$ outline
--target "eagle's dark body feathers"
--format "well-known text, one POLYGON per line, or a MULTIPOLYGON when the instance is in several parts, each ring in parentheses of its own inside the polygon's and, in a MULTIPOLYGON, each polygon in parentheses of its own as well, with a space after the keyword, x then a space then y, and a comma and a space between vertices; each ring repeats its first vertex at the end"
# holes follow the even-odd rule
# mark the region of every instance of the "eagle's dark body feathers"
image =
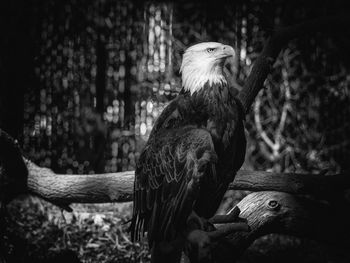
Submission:
POLYGON ((154 242, 175 239, 180 231, 184 229, 187 218, 193 209, 201 217, 209 218, 214 215, 229 184, 233 179, 236 172, 241 166, 244 160, 246 144, 242 119, 239 106, 229 87, 225 84, 214 84, 210 86, 206 82, 206 86, 192 94, 183 90, 164 110, 156 122, 145 147, 140 156, 135 172, 134 199, 134 209, 131 229, 134 240, 147 231, 150 247, 154 242), (191 198, 189 190, 199 173, 203 174, 198 191, 191 198))

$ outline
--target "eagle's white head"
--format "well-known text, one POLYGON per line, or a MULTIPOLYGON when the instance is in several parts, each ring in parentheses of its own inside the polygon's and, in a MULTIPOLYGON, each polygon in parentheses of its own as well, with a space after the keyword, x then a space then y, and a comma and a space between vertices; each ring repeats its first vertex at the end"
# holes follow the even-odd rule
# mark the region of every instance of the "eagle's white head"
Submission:
POLYGON ((225 61, 227 58, 236 56, 234 50, 231 46, 222 44, 217 42, 204 42, 192 46, 187 49, 184 54, 180 71, 182 75, 182 86, 186 91, 190 91, 191 95, 195 92, 203 88, 207 81, 209 85, 218 84, 227 84, 227 81, 223 73, 223 69, 225 61))

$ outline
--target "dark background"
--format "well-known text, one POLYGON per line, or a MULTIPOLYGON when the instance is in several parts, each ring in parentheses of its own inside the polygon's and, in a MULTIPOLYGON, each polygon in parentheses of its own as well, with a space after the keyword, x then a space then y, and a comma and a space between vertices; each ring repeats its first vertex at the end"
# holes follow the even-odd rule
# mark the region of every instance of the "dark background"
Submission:
MULTIPOLYGON (((232 45, 236 51, 236 76, 238 85, 242 85, 254 61, 262 49, 264 42, 275 28, 329 15, 350 14, 346 1, 214 1, 206 4, 195 1, 157 2, 100 0, 94 1, 71 0, 23 1, 1 1, 0 13, 0 127, 19 140, 24 155, 41 166, 49 167, 58 173, 97 173, 133 170, 140 150, 144 144, 155 120, 168 101, 175 97, 180 88, 179 69, 183 50, 190 45, 203 41, 216 41, 232 45)), ((266 88, 259 95, 246 122, 248 142, 245 168, 277 171, 316 172, 324 170, 334 172, 349 168, 350 162, 350 96, 349 92, 350 74, 349 32, 341 32, 335 27, 333 35, 314 34, 306 38, 291 41, 279 56, 265 84, 266 88)), ((47 221, 49 213, 38 200, 30 200, 26 205, 33 210, 38 209, 47 221)), ((86 253, 80 250, 79 255, 87 262, 93 262, 97 252, 86 253)), ((126 250, 134 260, 141 252, 129 246, 126 250)), ((43 241, 49 250, 60 242, 54 239, 49 242, 43 241)), ((38 239, 31 237, 30 243, 37 247, 38 239)), ((282 238, 280 243, 290 243, 292 239, 282 238)), ((123 209, 119 212, 121 217, 129 217, 123 209)), ((319 257, 320 251, 310 252, 319 257)), ((66 244, 67 249, 75 246, 66 244)), ((94 206, 91 213, 96 214, 94 206)), ((49 234, 45 231, 43 238, 49 234)))

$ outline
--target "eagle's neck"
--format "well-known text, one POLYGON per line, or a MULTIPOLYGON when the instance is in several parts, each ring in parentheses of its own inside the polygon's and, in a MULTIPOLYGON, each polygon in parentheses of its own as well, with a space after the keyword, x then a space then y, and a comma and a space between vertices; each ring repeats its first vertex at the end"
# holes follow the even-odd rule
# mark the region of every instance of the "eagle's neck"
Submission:
POLYGON ((200 67, 191 67, 190 65, 185 67, 182 71, 182 84, 184 91, 188 91, 192 95, 197 92, 198 92, 206 86, 204 85, 209 85, 209 87, 215 85, 227 85, 227 81, 223 73, 222 65, 218 65, 214 66, 209 65, 207 66, 203 65, 200 67))
POLYGON ((224 83, 214 84, 210 85, 207 81, 203 86, 203 87, 191 94, 189 90, 181 89, 180 95, 184 96, 189 102, 190 108, 199 114, 205 113, 212 118, 219 121, 225 119, 231 114, 232 110, 234 98, 232 93, 228 85, 224 83))

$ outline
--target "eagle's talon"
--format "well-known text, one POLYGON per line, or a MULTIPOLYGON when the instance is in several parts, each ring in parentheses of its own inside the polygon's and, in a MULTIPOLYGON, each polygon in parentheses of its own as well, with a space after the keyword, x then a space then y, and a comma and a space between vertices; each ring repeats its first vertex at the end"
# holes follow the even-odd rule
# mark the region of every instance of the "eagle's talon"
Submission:
POLYGON ((187 224, 189 231, 193 230, 194 229, 199 229, 205 231, 211 231, 215 229, 213 225, 206 219, 197 215, 196 212, 192 211, 192 212, 188 218, 187 220, 187 224))
POLYGON ((212 224, 233 223, 236 222, 243 222, 247 221, 239 217, 240 211, 240 209, 236 206, 235 205, 227 214, 221 215, 215 215, 209 219, 209 222, 212 224))

